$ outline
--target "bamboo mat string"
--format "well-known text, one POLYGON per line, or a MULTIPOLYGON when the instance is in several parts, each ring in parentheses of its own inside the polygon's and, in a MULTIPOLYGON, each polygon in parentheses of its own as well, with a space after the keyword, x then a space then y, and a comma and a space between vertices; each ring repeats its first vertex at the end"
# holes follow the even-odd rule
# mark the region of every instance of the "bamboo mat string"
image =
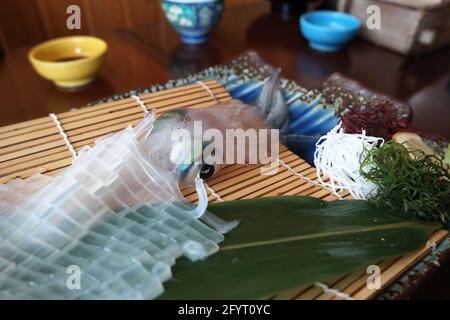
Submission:
POLYGON ((144 112, 144 114, 148 114, 149 112, 145 105, 145 103, 141 100, 139 96, 135 95, 131 95, 131 98, 135 99, 135 100, 143 110, 144 112))
POLYGON ((216 102, 218 103, 219 101, 215 95, 210 88, 206 84, 199 80, 199 81, 196 82, 201 85, 209 94, 215 101, 216 102))
POLYGON ((58 117, 55 113, 50 113, 49 115, 55 124, 58 129, 61 136, 62 136, 65 143, 68 149, 72 155, 75 160, 77 157, 77 153, 72 145, 59 120, 58 117))
MULTIPOLYGON (((431 254, 434 254, 436 251, 437 247, 437 243, 434 241, 429 240, 428 242, 427 240, 426 246, 431 248, 431 254)), ((440 264, 437 258, 435 259, 437 260, 432 261, 432 264, 437 265, 435 266, 440 267, 440 264)))
POLYGON ((426 247, 427 246, 431 247, 431 251, 434 252, 436 250, 437 246, 436 242, 430 240, 426 243, 426 247))
POLYGON ((338 297, 342 298, 346 300, 354 300, 351 296, 346 293, 340 291, 336 289, 333 289, 324 284, 320 282, 316 282, 315 285, 316 286, 320 288, 324 291, 324 293, 332 294, 338 297))
POLYGON ((224 201, 219 194, 214 191, 205 181, 204 184, 204 185, 206 189, 211 195, 215 197, 217 201, 221 202, 225 202, 224 201))
MULTIPOLYGON (((310 183, 321 188, 325 188, 325 187, 313 180, 301 174, 296 171, 290 166, 280 159, 277 161, 289 171, 296 176, 300 178, 305 180, 310 183)), ((335 195, 340 199, 343 197, 336 193, 335 195)))

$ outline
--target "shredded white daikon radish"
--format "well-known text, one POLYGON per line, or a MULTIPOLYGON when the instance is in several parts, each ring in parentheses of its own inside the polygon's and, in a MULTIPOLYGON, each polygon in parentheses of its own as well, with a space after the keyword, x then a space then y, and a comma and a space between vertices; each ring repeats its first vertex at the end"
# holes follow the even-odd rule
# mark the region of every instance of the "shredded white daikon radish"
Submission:
POLYGON ((351 134, 345 133, 341 127, 341 122, 324 136, 320 138, 316 145, 316 150, 314 154, 314 162, 319 183, 340 198, 339 192, 343 191, 347 191, 356 199, 366 199, 368 195, 376 190, 376 185, 366 179, 360 175, 360 157, 364 150, 369 150, 384 143, 384 139, 376 137, 367 136, 364 131, 360 134, 351 134), (326 177, 330 180, 326 182, 326 177))

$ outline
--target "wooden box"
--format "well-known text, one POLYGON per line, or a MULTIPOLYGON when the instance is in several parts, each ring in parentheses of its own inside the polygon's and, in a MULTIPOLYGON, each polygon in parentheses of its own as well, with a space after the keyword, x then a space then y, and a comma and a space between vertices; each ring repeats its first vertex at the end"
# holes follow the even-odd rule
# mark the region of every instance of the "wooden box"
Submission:
POLYGON ((358 17, 363 22, 360 35, 363 39, 406 55, 416 55, 440 48, 450 44, 450 0, 348 0, 339 2, 340 8, 358 17), (368 17, 374 13, 367 8, 372 5, 376 5, 380 8, 381 28, 370 30, 366 24, 368 17))

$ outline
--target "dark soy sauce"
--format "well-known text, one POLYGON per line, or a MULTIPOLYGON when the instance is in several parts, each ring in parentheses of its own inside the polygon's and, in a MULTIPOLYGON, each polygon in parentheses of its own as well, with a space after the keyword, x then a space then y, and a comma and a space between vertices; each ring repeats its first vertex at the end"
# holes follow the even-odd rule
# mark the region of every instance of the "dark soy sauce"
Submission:
POLYGON ((87 56, 73 56, 71 57, 66 57, 58 58, 51 61, 55 62, 66 62, 79 60, 87 58, 87 56))

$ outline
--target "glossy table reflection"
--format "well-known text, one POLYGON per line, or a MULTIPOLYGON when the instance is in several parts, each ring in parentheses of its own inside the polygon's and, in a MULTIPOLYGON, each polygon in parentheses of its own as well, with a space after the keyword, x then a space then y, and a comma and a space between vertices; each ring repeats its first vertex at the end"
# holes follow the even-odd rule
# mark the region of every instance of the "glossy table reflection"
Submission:
MULTIPOLYGON (((297 18, 285 19, 271 13, 269 1, 256 5, 245 5, 226 9, 219 25, 212 33, 210 42, 196 46, 185 45, 180 43, 177 33, 165 22, 154 23, 97 35, 105 39, 109 46, 106 64, 97 80, 85 88, 74 91, 61 91, 35 73, 28 62, 27 53, 32 45, 7 52, 0 62, 0 126, 44 116, 51 112, 62 112, 88 103, 103 97, 175 78, 180 78, 209 66, 225 62, 249 49, 255 50, 270 64, 281 67, 283 76, 294 80, 306 87, 318 87, 332 72, 339 72, 358 80, 371 89, 385 93, 410 104, 414 111, 413 123, 421 130, 450 137, 450 47, 423 56, 408 58, 387 50, 359 40, 354 41, 344 51, 328 54, 316 52, 310 49, 300 34, 297 18)), ((433 297, 433 282, 429 282, 427 290, 419 292, 418 297, 433 297)), ((450 269, 447 265, 434 278, 449 277, 450 269)), ((449 289, 437 291, 440 297, 450 298, 449 289)), ((439 285, 439 281, 435 279, 435 285, 439 285)))

